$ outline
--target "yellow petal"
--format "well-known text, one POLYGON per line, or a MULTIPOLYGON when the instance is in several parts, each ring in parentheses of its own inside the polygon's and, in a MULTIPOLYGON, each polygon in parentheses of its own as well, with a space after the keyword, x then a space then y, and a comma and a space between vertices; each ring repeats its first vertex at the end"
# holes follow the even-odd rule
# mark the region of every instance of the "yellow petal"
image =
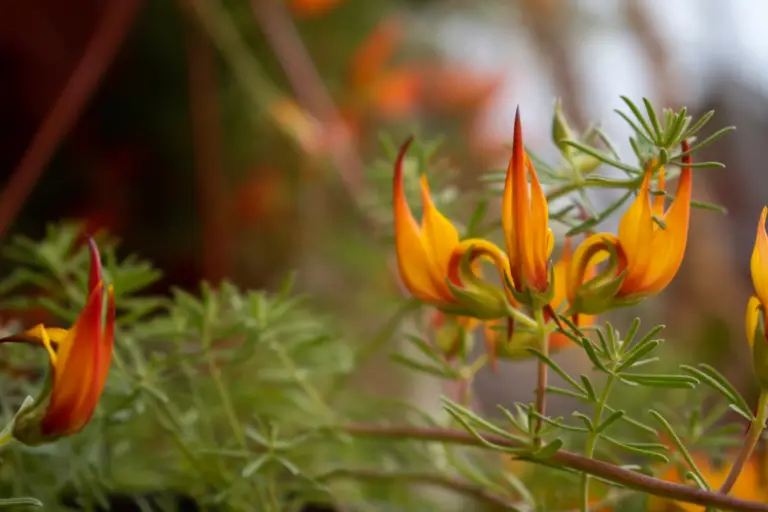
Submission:
POLYGON ((759 316, 762 312, 761 310, 762 306, 758 297, 753 295, 749 299, 746 311, 745 319, 746 335, 751 348, 754 344, 754 337, 758 322, 759 316))
POLYGON ((401 148, 396 161, 393 185, 393 200, 395 241, 399 272, 404 284, 415 297, 428 302, 438 303, 446 299, 441 293, 435 280, 432 276, 432 268, 423 239, 421 231, 406 201, 403 185, 403 158, 412 140, 410 138, 401 148))
POLYGON ((768 208, 763 207, 758 225, 755 243, 751 259, 751 271, 753 284, 757 295, 763 304, 768 304, 768 236, 765 228, 766 216, 768 213, 768 208))
POLYGON ((422 235, 427 252, 434 273, 438 274, 441 278, 440 282, 441 294, 450 297, 450 293, 444 281, 451 255, 459 243, 459 235, 454 225, 438 211, 432 200, 426 175, 421 175, 421 195, 423 206, 422 235))

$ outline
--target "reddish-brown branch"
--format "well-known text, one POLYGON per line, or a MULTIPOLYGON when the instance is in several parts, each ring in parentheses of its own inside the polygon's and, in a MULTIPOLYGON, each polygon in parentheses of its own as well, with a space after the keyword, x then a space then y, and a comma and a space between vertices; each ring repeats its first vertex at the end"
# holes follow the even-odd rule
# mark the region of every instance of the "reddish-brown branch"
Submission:
MULTIPOLYGON (((768 503, 761 503, 744 500, 682 484, 666 481, 633 471, 625 469, 609 463, 589 458, 562 449, 546 461, 560 467, 568 468, 620 484, 632 489, 665 498, 707 506, 725 510, 744 511, 757 511, 768 512, 768 503)), ((458 430, 424 427, 357 424, 343 426, 345 432, 354 436, 387 439, 418 440, 484 447, 482 443, 470 433, 458 430)), ((517 443, 500 435, 484 434, 484 438, 487 442, 504 447, 520 447, 517 443)))
MULTIPOLYGON (((198 206, 202 224, 202 246, 204 273, 205 278, 216 284, 228 275, 231 258, 231 246, 232 238, 229 232, 230 225, 226 199, 227 188, 221 166, 221 124, 215 65, 215 55, 209 38, 193 20, 189 20, 186 40, 190 107, 195 163, 198 206)), ((190 17, 194 15, 187 0, 182 0, 181 5, 187 10, 190 17)))
POLYGON ((0 195, 0 238, 6 233, 18 214, 42 173, 45 166, 61 142, 75 124, 85 106, 96 90, 110 64, 121 47, 141 4, 140 0, 113 0, 104 4, 106 11, 82 56, 52 108, 44 119, 23 156, 0 195))

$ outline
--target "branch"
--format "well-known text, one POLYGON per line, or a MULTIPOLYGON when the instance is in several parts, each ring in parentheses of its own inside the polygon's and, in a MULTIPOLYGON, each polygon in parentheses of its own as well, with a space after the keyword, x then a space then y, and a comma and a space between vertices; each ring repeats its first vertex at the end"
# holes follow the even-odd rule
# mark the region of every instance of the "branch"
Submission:
POLYGON ((454 491, 471 497, 488 504, 514 510, 520 508, 521 504, 491 492, 481 486, 472 484, 461 479, 435 473, 413 472, 393 472, 362 468, 339 468, 319 477, 320 481, 342 478, 348 478, 368 480, 391 480, 404 481, 408 483, 419 483, 431 485, 454 491))
MULTIPOLYGON (((619 484, 635 490, 662 497, 721 509, 739 511, 768 511, 768 504, 747 501, 681 484, 670 482, 618 467, 612 464, 589 458, 560 449, 550 460, 556 464, 619 484)), ((483 447, 479 440, 468 432, 450 429, 360 424, 353 424, 342 427, 345 432, 353 436, 406 440, 411 439, 455 444, 478 447, 483 447)), ((485 438, 488 442, 505 447, 521 446, 502 436, 486 433, 485 438)))
POLYGON ((254 17, 287 77, 289 82, 299 101, 323 126, 322 132, 328 134, 324 141, 344 185, 351 197, 355 197, 362 192, 362 180, 363 164, 352 144, 352 138, 343 121, 299 33, 283 0, 250 0, 254 17))
POLYGON ((62 140, 74 125, 83 109, 97 88, 108 67, 121 47, 141 4, 140 0, 115 0, 105 3, 106 11, 77 65, 73 71, 60 95, 43 121, 0 196, 0 238, 6 233, 42 174, 44 168, 62 140))

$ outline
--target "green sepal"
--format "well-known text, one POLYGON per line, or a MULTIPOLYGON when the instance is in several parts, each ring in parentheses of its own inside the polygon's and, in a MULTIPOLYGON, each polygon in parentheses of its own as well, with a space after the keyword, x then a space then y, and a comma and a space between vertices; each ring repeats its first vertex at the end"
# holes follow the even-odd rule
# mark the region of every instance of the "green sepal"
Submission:
POLYGON ((461 258, 459 265, 459 275, 461 283, 459 287, 448 279, 445 281, 458 304, 458 308, 465 312, 464 315, 485 320, 496 319, 506 316, 508 305, 504 292, 497 287, 486 282, 476 276, 471 268, 473 247, 470 247, 461 258))

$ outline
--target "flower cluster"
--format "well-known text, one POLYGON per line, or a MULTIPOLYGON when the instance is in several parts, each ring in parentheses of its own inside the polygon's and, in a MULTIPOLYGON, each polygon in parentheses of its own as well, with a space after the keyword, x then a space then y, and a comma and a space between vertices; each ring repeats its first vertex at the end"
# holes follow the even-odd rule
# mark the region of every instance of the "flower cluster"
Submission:
POLYGON ((512 153, 507 170, 501 205, 505 251, 486 239, 461 239, 457 229, 436 207, 432 200, 426 175, 421 175, 422 218, 419 225, 408 206, 404 192, 403 163, 410 140, 403 145, 395 163, 393 198, 396 249, 401 280, 414 296, 445 313, 477 319, 485 323, 491 362, 497 357, 519 357, 527 353, 522 349, 538 346, 530 331, 549 333, 548 348, 557 349, 571 344, 566 337, 552 332, 550 321, 559 322, 557 314, 568 315, 576 326, 585 326, 594 322, 594 316, 610 309, 634 304, 663 290, 672 280, 679 268, 685 251, 690 211, 692 180, 690 149, 686 140, 681 143, 683 163, 676 196, 666 209, 665 168, 655 159, 648 163, 637 197, 622 218, 617 235, 606 233, 591 234, 572 252, 570 239, 566 240, 559 261, 552 265, 554 237, 549 225, 548 201, 533 164, 524 148, 522 124, 518 110, 515 121, 512 153), (480 259, 489 260, 497 269, 503 285, 498 286, 483 280, 478 263, 480 259), (506 334, 502 337, 499 331, 506 323, 506 334), (655 177, 657 190, 650 190, 655 177))

